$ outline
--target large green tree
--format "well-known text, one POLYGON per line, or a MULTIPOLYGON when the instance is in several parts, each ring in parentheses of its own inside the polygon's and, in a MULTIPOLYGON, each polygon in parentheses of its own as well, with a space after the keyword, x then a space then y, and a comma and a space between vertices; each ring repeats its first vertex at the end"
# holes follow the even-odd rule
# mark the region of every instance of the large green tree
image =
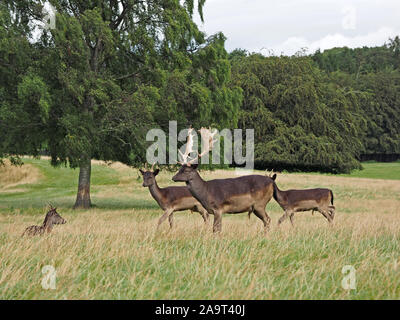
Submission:
MULTIPOLYGON (((34 49, 33 61, 17 86, 22 87, 19 91, 23 111, 11 108, 9 118, 17 118, 27 109, 31 98, 36 97, 35 102, 41 112, 35 114, 45 125, 36 137, 35 153, 43 146, 48 148, 54 165, 65 163, 80 169, 78 190, 75 207, 91 207, 90 193, 91 159, 116 160, 131 164, 145 161, 145 134, 150 127, 164 127, 168 119, 179 120, 184 124, 209 124, 212 118, 220 124, 236 123, 241 90, 229 87, 230 67, 224 47, 225 38, 220 34, 207 38, 199 31, 192 19, 196 3, 201 17, 204 0, 194 1, 163 0, 153 1, 129 0, 92 1, 80 0, 51 0, 51 4, 57 9, 56 28, 42 32, 38 41, 33 42, 30 29, 23 34, 34 49)), ((43 1, 6 1, 7 9, 17 16, 40 19, 43 1)))
POLYGON ((36 155, 44 138, 44 129, 48 120, 51 98, 46 84, 34 71, 35 49, 28 40, 30 30, 27 17, 13 13, 4 3, 0 3, 0 158, 7 156, 12 156, 25 153, 36 155))

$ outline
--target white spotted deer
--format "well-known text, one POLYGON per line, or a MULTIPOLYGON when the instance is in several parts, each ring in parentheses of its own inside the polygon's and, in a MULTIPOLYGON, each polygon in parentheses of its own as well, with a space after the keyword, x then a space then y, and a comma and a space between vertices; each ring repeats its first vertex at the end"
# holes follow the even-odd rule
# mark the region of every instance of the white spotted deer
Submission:
POLYGON ((203 180, 197 171, 198 164, 193 163, 203 156, 213 148, 215 132, 211 133, 209 129, 203 128, 199 131, 203 140, 204 151, 189 161, 189 156, 193 151, 193 144, 192 127, 188 132, 188 136, 185 153, 179 152, 182 158, 181 167, 178 173, 173 177, 173 181, 184 181, 192 195, 207 209, 208 213, 214 215, 213 233, 221 232, 222 228, 222 216, 224 213, 233 214, 247 212, 253 212, 259 219, 263 221, 265 232, 269 229, 270 219, 265 210, 266 205, 271 199, 273 195, 273 180, 268 177, 260 175, 248 175, 235 178, 217 179, 207 181, 203 180))
POLYGON ((145 172, 141 168, 140 171, 143 176, 143 187, 148 187, 152 196, 157 202, 160 207, 164 212, 158 222, 158 228, 167 217, 169 220, 171 230, 174 226, 173 215, 174 212, 179 211, 189 210, 200 213, 206 225, 208 222, 208 212, 202 206, 191 194, 186 186, 171 186, 164 188, 160 188, 157 183, 156 178, 159 172, 159 169, 154 170, 154 163, 152 166, 151 170, 147 170, 147 164, 145 164, 145 172))
MULTIPOLYGON (((324 188, 307 189, 299 190, 285 190, 287 191, 280 190, 274 180, 274 189, 273 196, 274 198, 285 212, 283 216, 278 221, 278 225, 280 224, 289 217, 293 227, 294 214, 297 212, 314 210, 318 211, 327 219, 329 223, 332 223, 335 213, 335 207, 333 204, 334 199, 332 190, 324 188)), ((274 174, 273 179, 276 180, 276 174, 274 174)))

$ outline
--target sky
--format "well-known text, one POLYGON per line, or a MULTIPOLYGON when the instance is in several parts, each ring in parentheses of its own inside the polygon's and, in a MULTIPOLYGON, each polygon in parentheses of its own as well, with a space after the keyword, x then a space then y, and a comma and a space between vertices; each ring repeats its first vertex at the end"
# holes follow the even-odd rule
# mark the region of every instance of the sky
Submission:
POLYGON ((197 13, 194 18, 200 29, 210 35, 222 31, 227 38, 226 48, 229 52, 236 48, 241 48, 266 55, 294 54, 303 48, 307 48, 307 53, 312 53, 319 49, 324 50, 329 48, 346 46, 353 48, 358 47, 383 45, 388 39, 400 34, 400 0, 259 0, 207 0, 203 9, 204 17, 204 24, 197 13))

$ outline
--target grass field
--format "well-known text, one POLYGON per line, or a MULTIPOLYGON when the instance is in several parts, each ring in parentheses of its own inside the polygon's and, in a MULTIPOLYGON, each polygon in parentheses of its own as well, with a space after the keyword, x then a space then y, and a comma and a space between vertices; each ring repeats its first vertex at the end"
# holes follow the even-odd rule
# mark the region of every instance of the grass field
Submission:
MULTIPOLYGON (((119 164, 109 166, 95 161, 92 172, 92 200, 96 207, 85 211, 72 211, 77 185, 78 171, 65 168, 52 168, 47 160, 25 159, 26 165, 21 168, 0 167, 0 299, 400 299, 400 163, 381 164, 375 163, 364 163, 365 170, 342 176, 310 174, 278 174, 277 182, 281 189, 295 188, 330 187, 335 194, 336 217, 332 228, 319 213, 304 212, 296 214, 294 229, 287 220, 279 229, 276 224, 283 212, 273 199, 266 207, 272 219, 272 228, 266 236, 262 231, 262 223, 253 215, 249 221, 246 214, 224 216, 222 234, 213 236, 211 224, 205 228, 199 214, 187 212, 175 213, 176 228, 170 231, 166 222, 157 234, 155 227, 161 212, 140 179, 138 171, 119 164), (66 225, 56 226, 51 234, 41 237, 23 238, 19 237, 27 226, 42 223, 48 201, 59 208, 58 212, 68 221, 66 225), (47 265, 54 266, 57 273, 55 290, 42 289, 42 268, 47 265), (352 265, 356 271, 356 290, 342 289, 342 267, 352 265)), ((200 172, 205 179, 236 176, 234 171, 200 172)), ((171 174, 162 172, 158 178, 160 186, 172 185, 171 174)))

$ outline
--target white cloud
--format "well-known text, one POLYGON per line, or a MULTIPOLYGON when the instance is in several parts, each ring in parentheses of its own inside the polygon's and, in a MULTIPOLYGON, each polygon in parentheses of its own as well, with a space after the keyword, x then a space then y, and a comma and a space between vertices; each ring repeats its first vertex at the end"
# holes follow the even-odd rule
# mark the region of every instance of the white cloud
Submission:
POLYGON ((400 1, 396 0, 284 0, 277 1, 254 0, 207 0, 204 9, 204 25, 196 18, 201 30, 202 28, 208 35, 221 31, 227 36, 226 48, 230 51, 236 48, 243 48, 253 52, 261 52, 266 55, 269 49, 277 53, 292 54, 307 46, 311 52, 319 48, 326 49, 338 46, 358 47, 383 45, 391 37, 400 34, 400 1))
POLYGON ((270 48, 263 49, 262 53, 265 54, 265 49, 271 49, 276 55, 280 55, 283 51, 284 54, 291 55, 303 48, 307 48, 309 53, 313 53, 318 49, 324 50, 336 47, 345 47, 353 48, 367 46, 383 45, 388 39, 400 34, 400 29, 396 30, 388 27, 382 27, 378 31, 362 35, 358 35, 353 37, 345 36, 340 33, 330 34, 316 41, 309 41, 305 38, 301 37, 291 37, 282 43, 281 43, 270 48))

